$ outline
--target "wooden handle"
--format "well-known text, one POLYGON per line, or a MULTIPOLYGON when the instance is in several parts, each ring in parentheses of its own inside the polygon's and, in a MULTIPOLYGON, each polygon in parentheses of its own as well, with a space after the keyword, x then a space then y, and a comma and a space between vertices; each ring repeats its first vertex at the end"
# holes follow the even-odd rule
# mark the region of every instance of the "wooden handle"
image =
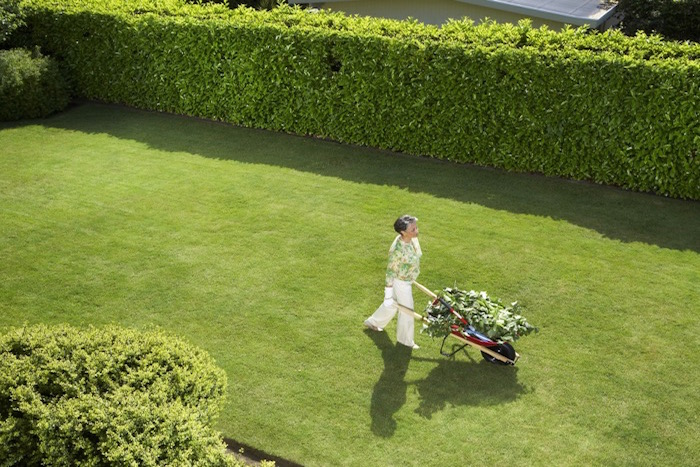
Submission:
POLYGON ((438 296, 426 287, 415 281, 413 281, 413 283, 416 287, 427 295, 434 299, 436 299, 437 297, 438 296))
POLYGON ((397 303, 399 310, 407 314, 411 315, 416 319, 423 321, 428 322, 427 318, 416 312, 413 309, 409 308, 397 303))

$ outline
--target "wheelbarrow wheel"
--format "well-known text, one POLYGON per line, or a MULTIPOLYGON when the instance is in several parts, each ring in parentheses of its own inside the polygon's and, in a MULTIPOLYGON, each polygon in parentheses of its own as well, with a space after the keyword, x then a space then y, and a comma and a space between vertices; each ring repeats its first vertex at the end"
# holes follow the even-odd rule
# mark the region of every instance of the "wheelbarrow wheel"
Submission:
MULTIPOLYGON (((493 347, 489 347, 489 349, 507 358, 512 361, 515 357, 516 353, 513 347, 508 343, 502 343, 493 347)), ((492 356, 484 352, 481 352, 483 358, 488 362, 496 364, 506 365, 509 363, 503 362, 492 356)))

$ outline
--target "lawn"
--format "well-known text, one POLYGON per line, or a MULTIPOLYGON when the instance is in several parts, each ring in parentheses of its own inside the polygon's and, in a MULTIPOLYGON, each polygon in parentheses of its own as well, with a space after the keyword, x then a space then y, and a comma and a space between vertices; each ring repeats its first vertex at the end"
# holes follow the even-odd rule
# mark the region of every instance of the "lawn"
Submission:
MULTIPOLYGON (((307 466, 346 465, 693 465, 700 456, 700 204, 583 183, 456 164, 176 116, 87 103, 45 120, 0 125, 0 332, 25 323, 67 323, 80 326, 111 324, 140 329, 159 327, 207 350, 228 375, 228 400, 217 426, 226 437, 307 466), (434 290, 446 286, 483 290, 508 302, 518 300, 539 332, 515 342, 522 358, 514 368, 488 364, 473 350, 452 360, 439 356, 440 341, 418 334, 419 351, 395 345, 395 320, 383 334, 363 330, 362 322, 381 303, 387 250, 394 237, 391 224, 403 212, 418 216, 424 254, 419 281, 434 290)), ((428 300, 414 290, 418 309, 428 300)))

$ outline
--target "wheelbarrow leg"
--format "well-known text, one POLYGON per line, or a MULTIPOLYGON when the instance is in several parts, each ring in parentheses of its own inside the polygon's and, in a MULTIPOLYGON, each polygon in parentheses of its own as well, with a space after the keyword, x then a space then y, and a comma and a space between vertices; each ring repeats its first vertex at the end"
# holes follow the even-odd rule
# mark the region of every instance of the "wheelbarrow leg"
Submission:
POLYGON ((459 347, 459 344, 453 344, 452 349, 453 349, 458 346, 458 348, 450 353, 446 352, 443 350, 447 339, 449 336, 449 334, 443 338, 442 344, 440 350, 441 355, 452 358, 453 357, 461 350, 465 350, 463 351, 468 355, 465 348, 469 345, 465 343, 459 347))

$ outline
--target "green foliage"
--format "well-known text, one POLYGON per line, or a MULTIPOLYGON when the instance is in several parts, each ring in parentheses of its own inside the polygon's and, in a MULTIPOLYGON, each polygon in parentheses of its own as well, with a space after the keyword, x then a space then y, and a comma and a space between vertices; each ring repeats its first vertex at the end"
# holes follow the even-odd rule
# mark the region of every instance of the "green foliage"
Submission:
POLYGON ((4 43, 14 31, 24 24, 23 16, 19 7, 19 0, 0 0, 0 44, 4 43))
POLYGON ((266 9, 268 10, 274 8, 279 4, 279 0, 185 0, 189 3, 200 4, 213 3, 217 3, 226 5, 232 9, 236 8, 242 5, 258 9, 266 9))
POLYGON ((337 13, 307 11, 283 6, 267 12, 242 7, 232 11, 220 4, 192 5, 179 0, 67 1, 25 0, 33 41, 63 60, 82 97, 150 109, 209 118, 253 127, 326 137, 341 141, 456 161, 597 182, 676 197, 700 199, 700 45, 669 42, 643 34, 629 38, 617 30, 601 33, 569 28, 560 33, 522 23, 518 25, 453 21, 439 29, 416 22, 350 17, 337 13))
POLYGON ((220 409, 225 389, 225 375, 205 353, 176 339, 157 332, 144 333, 113 327, 83 330, 66 326, 38 326, 13 329, 0 338, 0 458, 3 466, 20 465, 49 465, 60 466, 87 465, 232 465, 219 436, 211 427, 220 409))
POLYGON ((59 70, 57 63, 51 58, 43 56, 37 51, 31 52, 25 49, 13 49, 9 50, 0 50, 0 121, 16 120, 26 118, 44 117, 52 113, 63 109, 68 105, 69 99, 68 86, 59 70))
POLYGON ((470 325, 479 332, 498 342, 513 342, 521 337, 539 330, 533 326, 521 315, 521 307, 516 301, 508 306, 503 305, 500 300, 491 298, 484 292, 466 291, 455 288, 444 288, 439 295, 441 301, 429 304, 426 309, 430 322, 424 332, 433 337, 443 337, 451 333, 452 326, 463 327, 462 323, 457 316, 450 312, 450 307, 468 321, 470 325))
POLYGON ((628 34, 634 34, 640 30, 650 34, 655 32, 663 35, 670 39, 700 42, 700 0, 619 0, 618 9, 623 16, 622 28, 628 34))

